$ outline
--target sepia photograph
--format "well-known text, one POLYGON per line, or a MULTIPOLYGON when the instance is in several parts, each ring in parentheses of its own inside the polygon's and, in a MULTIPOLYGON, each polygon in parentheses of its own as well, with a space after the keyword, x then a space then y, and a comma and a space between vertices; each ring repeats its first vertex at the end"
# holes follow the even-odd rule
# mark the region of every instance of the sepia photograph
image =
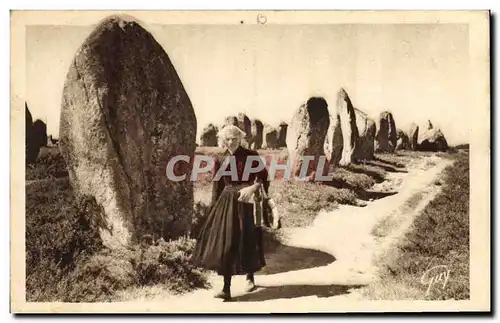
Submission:
POLYGON ((11 11, 11 312, 18 313, 297 313, 490 311, 490 11, 18 11, 11 11))

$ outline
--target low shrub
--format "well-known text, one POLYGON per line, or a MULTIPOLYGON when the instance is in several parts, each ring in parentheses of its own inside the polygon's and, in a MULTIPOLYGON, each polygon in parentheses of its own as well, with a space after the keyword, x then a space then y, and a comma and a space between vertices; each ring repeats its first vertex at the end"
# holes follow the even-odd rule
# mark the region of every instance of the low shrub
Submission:
POLYGON ((394 153, 375 153, 375 160, 371 164, 378 165, 376 164, 383 165, 390 165, 397 168, 402 168, 406 166, 410 162, 418 156, 427 156, 432 154, 430 153, 426 153, 415 151, 397 151, 394 153))
POLYGON ((113 251, 104 248, 102 251, 78 262, 77 267, 62 279, 58 284, 59 297, 61 301, 70 302, 103 302, 112 301, 116 292, 128 288, 137 284, 136 273, 130 260, 132 253, 113 251))
POLYGON ((114 301, 117 295, 125 291, 159 285, 174 293, 182 293, 198 288, 209 287, 205 271, 193 265, 190 260, 195 243, 195 239, 181 238, 177 240, 166 242, 162 239, 155 241, 148 241, 127 249, 111 250, 104 248, 97 253, 87 257, 79 259, 74 269, 60 276, 57 281, 52 280, 52 284, 48 284, 49 288, 55 292, 45 301, 84 302, 107 302, 114 301))
POLYGON ((54 148, 42 147, 36 160, 35 164, 26 167, 26 180, 31 180, 62 178, 68 176, 67 166, 58 148, 54 148))
POLYGON ((202 288, 207 286, 206 275, 204 270, 193 265, 190 259, 196 243, 195 239, 181 238, 173 241, 167 242, 161 239, 157 241, 153 244, 140 249, 134 265, 138 284, 142 286, 158 284, 166 284, 169 290, 176 293, 182 293, 197 288, 202 288))
POLYGON ((353 172, 348 170, 344 168, 338 167, 333 171, 332 175, 334 180, 335 180, 339 183, 345 183, 344 187, 347 188, 355 187, 358 188, 367 189, 373 186, 376 182, 373 177, 366 174, 353 172))
POLYGON ((52 283, 74 269, 79 260, 100 250, 102 246, 102 241, 99 234, 99 221, 102 221, 102 211, 93 198, 86 196, 75 196, 72 191, 68 179, 53 181, 40 181, 26 186, 26 265, 27 291, 28 299, 31 295, 42 298, 37 300, 43 300, 56 296, 56 289, 45 286, 52 283))

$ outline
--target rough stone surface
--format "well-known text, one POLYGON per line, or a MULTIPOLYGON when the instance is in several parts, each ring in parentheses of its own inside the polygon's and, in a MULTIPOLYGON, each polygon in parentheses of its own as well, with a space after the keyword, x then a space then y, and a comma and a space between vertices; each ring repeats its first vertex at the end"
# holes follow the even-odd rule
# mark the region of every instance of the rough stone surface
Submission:
POLYGON ((28 107, 27 103, 25 101, 25 121, 26 125, 25 128, 26 138, 28 138, 29 132, 31 127, 33 123, 32 115, 31 114, 28 107))
POLYGON ((32 164, 35 162, 39 152, 39 147, 36 145, 34 145, 32 134, 32 130, 33 122, 32 116, 26 102, 25 105, 25 124, 26 122, 25 129, 25 164, 32 164))
POLYGON ((251 120, 243 113, 238 113, 237 118, 237 125, 241 130, 245 132, 246 136, 245 137, 242 141, 242 146, 249 149, 253 143, 252 133, 251 126, 251 120))
POLYGON ((334 116, 330 115, 330 123, 328 129, 327 134, 325 138, 324 149, 325 154, 329 163, 333 165, 337 165, 340 161, 342 156, 343 146, 343 139, 340 120, 340 116, 335 113, 334 116))
POLYGON ((440 151, 446 151, 448 148, 448 144, 446 139, 444 135, 440 129, 433 128, 428 130, 422 135, 420 143, 418 146, 418 150, 423 151, 431 151, 435 152, 440 151))
POLYGON ((262 148, 265 149, 274 149, 278 148, 277 144, 278 140, 278 132, 276 128, 268 124, 267 123, 264 127, 263 132, 263 143, 262 148))
POLYGON ((354 154, 354 158, 356 161, 365 160, 370 160, 374 159, 374 150, 376 130, 376 125, 375 121, 369 118, 367 114, 362 111, 358 109, 354 108, 355 111, 356 121, 359 136, 355 147, 354 154))
POLYGON ((410 150, 411 148, 410 140, 408 136, 403 130, 399 129, 397 131, 397 139, 396 150, 410 150))
POLYGON ((200 136, 200 146, 202 146, 213 147, 218 145, 218 138, 217 140, 218 129, 216 126, 211 123, 209 123, 205 128, 204 127, 200 136))
POLYGON ((60 130, 60 149, 67 164, 72 185, 78 194, 90 194, 103 208, 106 217, 100 231, 105 245, 111 248, 122 247, 137 241, 145 234, 149 234, 154 238, 174 239, 189 232, 193 208, 193 185, 189 180, 191 168, 188 163, 178 162, 176 174, 181 175, 186 174, 187 180, 177 182, 166 178, 167 163, 174 157, 180 155, 194 157, 197 123, 193 107, 180 79, 167 54, 150 33, 134 21, 114 16, 103 20, 87 38, 77 52, 68 71, 63 91, 60 130))
POLYGON ((251 121, 251 136, 252 140, 251 141, 252 143, 250 148, 253 150, 261 149, 263 144, 263 137, 264 127, 263 123, 259 120, 258 119, 254 119, 252 120, 251 121))
POLYGON ((395 150, 397 142, 397 131, 395 122, 392 113, 387 111, 385 111, 380 114, 378 130, 376 136, 376 146, 375 150, 378 152, 386 152, 391 153, 395 150))
POLYGON ((286 147, 286 140, 288 124, 284 122, 281 122, 278 127, 278 142, 277 144, 279 148, 286 147))
POLYGON ((390 115, 389 130, 389 140, 390 150, 391 148, 393 152, 394 151, 396 146, 397 140, 397 129, 395 119, 394 119, 392 114, 390 115))
POLYGON ((414 151, 416 151, 418 148, 419 131, 419 127, 417 124, 413 123, 412 123, 410 127, 409 135, 410 145, 410 149, 414 151))
POLYGON ((236 116, 229 116, 225 118, 224 125, 225 126, 229 125, 238 126, 238 120, 236 116))
POLYGON ((39 154, 41 147, 47 146, 48 143, 47 128, 46 124, 42 121, 38 119, 33 122, 33 118, 29 110, 27 103, 25 101, 25 162, 27 165, 36 163, 37 158, 39 154))
POLYGON ((42 147, 46 146, 48 141, 47 131, 47 127, 45 123, 38 119, 33 122, 32 129, 32 134, 33 140, 35 140, 37 146, 42 147))
POLYGON ((354 152, 356 144, 358 140, 359 135, 356 122, 356 117, 353 105, 346 91, 342 87, 337 94, 336 111, 340 118, 340 122, 343 140, 343 146, 342 155, 338 165, 344 166, 350 164, 354 162, 354 152))
MULTIPOLYGON (((289 158, 293 165, 292 172, 292 176, 302 177, 301 175, 312 177, 315 175, 320 156, 325 157, 324 149, 324 145, 330 122, 330 117, 327 102, 322 97, 312 97, 305 103, 301 105, 294 115, 287 130, 287 135, 286 144, 289 154, 289 158), (309 162, 309 166, 304 174, 300 174, 302 165, 301 156, 310 156, 314 159, 309 162)), ((325 159, 325 167, 321 171, 324 176, 328 168, 327 160, 325 159)))

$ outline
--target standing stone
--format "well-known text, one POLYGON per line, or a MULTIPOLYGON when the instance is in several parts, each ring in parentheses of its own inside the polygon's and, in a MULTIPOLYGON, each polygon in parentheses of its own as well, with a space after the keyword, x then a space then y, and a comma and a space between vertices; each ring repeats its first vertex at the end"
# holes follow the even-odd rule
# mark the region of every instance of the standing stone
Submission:
POLYGON ((428 130, 429 130, 433 129, 433 125, 430 120, 428 120, 427 129, 428 130))
POLYGON ((341 159, 343 150, 343 136, 342 134, 340 116, 335 113, 334 116, 330 115, 330 123, 328 129, 327 134, 325 138, 324 151, 329 164, 334 165, 338 165, 341 159))
POLYGON ((243 113, 238 113, 237 118, 237 123, 238 127, 242 130, 249 136, 251 135, 251 120, 243 113))
POLYGON ((200 146, 212 147, 217 146, 218 142, 217 138, 218 130, 216 126, 211 123, 209 123, 202 131, 201 135, 200 136, 200 146))
POLYGON ((397 135, 397 139, 396 150, 409 150, 411 147, 410 140, 408 136, 403 130, 399 129, 398 128, 397 135))
MULTIPOLYGON (((35 164, 41 148, 47 146, 48 139, 47 132, 47 127, 45 123, 37 118, 31 125, 27 130, 26 134, 27 138, 26 145, 26 160, 27 164, 35 164)), ((31 115, 28 110, 26 125, 28 126, 33 117, 31 115)))
POLYGON ((33 140, 35 140, 37 146, 39 147, 43 147, 47 146, 48 139, 47 132, 47 128, 46 124, 42 121, 38 119, 33 123, 32 128, 32 134, 33 140))
POLYGON ((397 142, 397 130, 395 120, 393 117, 392 112, 389 116, 389 141, 390 149, 393 153, 395 151, 397 142))
POLYGON ((251 122, 251 132, 252 144, 250 148, 254 150, 257 150, 262 148, 264 127, 262 122, 261 121, 257 119, 253 119, 251 122))
POLYGON ((232 125, 234 126, 238 126, 238 121, 237 117, 233 116, 230 116, 226 117, 224 122, 224 126, 232 125))
POLYGON ((412 151, 416 151, 418 148, 419 129, 419 126, 414 123, 412 123, 410 127, 409 136, 410 144, 410 148, 412 151))
MULTIPOLYGON (((324 98, 318 97, 312 97, 305 103, 301 105, 294 115, 291 121, 287 131, 286 145, 289 153, 289 158, 292 164, 292 176, 300 177, 301 169, 303 162, 300 157, 307 156, 313 157, 313 160, 309 162, 307 169, 303 175, 310 177, 314 176, 316 171, 320 156, 325 157, 324 144, 330 122, 330 118, 327 103, 324 98)), ((325 159, 325 167, 320 175, 326 175, 328 168, 328 164, 325 159)))
POLYGON ((174 239, 189 232, 193 208, 193 185, 189 180, 191 169, 188 163, 181 161, 176 164, 174 174, 187 176, 185 181, 175 181, 167 177, 167 164, 175 157, 181 155, 194 158, 197 120, 190 100, 176 71, 167 54, 150 33, 136 22, 113 16, 101 22, 80 47, 70 66, 63 89, 60 129, 60 149, 68 167, 70 179, 76 193, 94 196, 104 210, 106 223, 100 230, 105 246, 116 248, 136 242, 145 234, 149 234, 154 238, 174 239))
POLYGON ((237 118, 237 125, 241 130, 245 132, 245 138, 243 138, 241 145, 244 147, 249 149, 253 143, 252 133, 251 128, 251 122, 249 118, 243 113, 238 113, 237 118))
POLYGON ((355 147, 354 154, 354 158, 356 161, 363 160, 374 160, 374 144, 376 132, 376 122, 369 118, 367 114, 362 111, 358 109, 354 108, 355 111, 356 121, 359 136, 355 147))
POLYGON ((284 122, 282 122, 279 124, 278 137, 278 142, 277 144, 279 148, 286 147, 286 140, 288 124, 284 122))
POLYGON ((385 111, 380 114, 378 131, 376 137, 376 152, 387 152, 391 153, 395 151, 397 140, 397 131, 394 119, 391 112, 385 111))
POLYGON ((25 103, 25 124, 26 122, 25 129, 26 139, 28 138, 31 127, 33 123, 33 119, 26 102, 25 103))
POLYGON ((422 135, 421 141, 418 146, 418 150, 423 151, 430 151, 434 152, 441 151, 447 151, 448 147, 447 141, 443 133, 438 129, 434 128, 430 129, 422 135))
POLYGON ((358 140, 359 135, 356 122, 356 117, 354 109, 351 101, 346 91, 342 87, 337 94, 336 111, 340 118, 340 122, 343 139, 343 146, 342 155, 338 165, 345 166, 354 162, 354 152, 356 144, 358 140))
POLYGON ((26 125, 25 132, 25 164, 32 164, 36 162, 37 157, 39 153, 40 147, 37 145, 33 135, 33 119, 26 102, 25 103, 25 121, 26 125))
POLYGON ((267 123, 264 127, 263 132, 263 144, 262 148, 265 149, 274 149, 278 148, 278 132, 276 128, 268 124, 267 123))

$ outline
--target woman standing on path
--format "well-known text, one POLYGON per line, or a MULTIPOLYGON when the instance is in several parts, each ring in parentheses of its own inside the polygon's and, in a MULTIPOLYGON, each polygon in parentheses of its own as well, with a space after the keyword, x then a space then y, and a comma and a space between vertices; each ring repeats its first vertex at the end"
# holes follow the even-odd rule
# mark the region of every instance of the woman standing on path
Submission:
POLYGON ((213 176, 212 204, 206 221, 200 232, 193 255, 193 262, 203 268, 216 271, 220 275, 224 277, 224 288, 214 296, 226 300, 231 300, 230 286, 232 275, 247 274, 247 292, 255 289, 254 273, 258 271, 265 266, 264 252, 262 246, 262 233, 259 221, 254 218, 254 199, 259 196, 262 187, 267 194, 269 186, 268 175, 266 168, 256 173, 249 174, 248 178, 243 178, 244 169, 251 166, 255 169, 260 161, 254 160, 259 156, 257 152, 242 147, 241 142, 245 133, 235 126, 225 126, 219 134, 222 139, 226 149, 223 155, 223 163, 216 159, 213 176), (217 177, 217 173, 222 166, 226 166, 222 169, 221 174, 235 174, 217 177), (252 165, 246 165, 249 156, 253 156, 252 165), (228 161, 232 158, 236 162, 228 161), (232 168, 236 164, 236 171, 232 168))

